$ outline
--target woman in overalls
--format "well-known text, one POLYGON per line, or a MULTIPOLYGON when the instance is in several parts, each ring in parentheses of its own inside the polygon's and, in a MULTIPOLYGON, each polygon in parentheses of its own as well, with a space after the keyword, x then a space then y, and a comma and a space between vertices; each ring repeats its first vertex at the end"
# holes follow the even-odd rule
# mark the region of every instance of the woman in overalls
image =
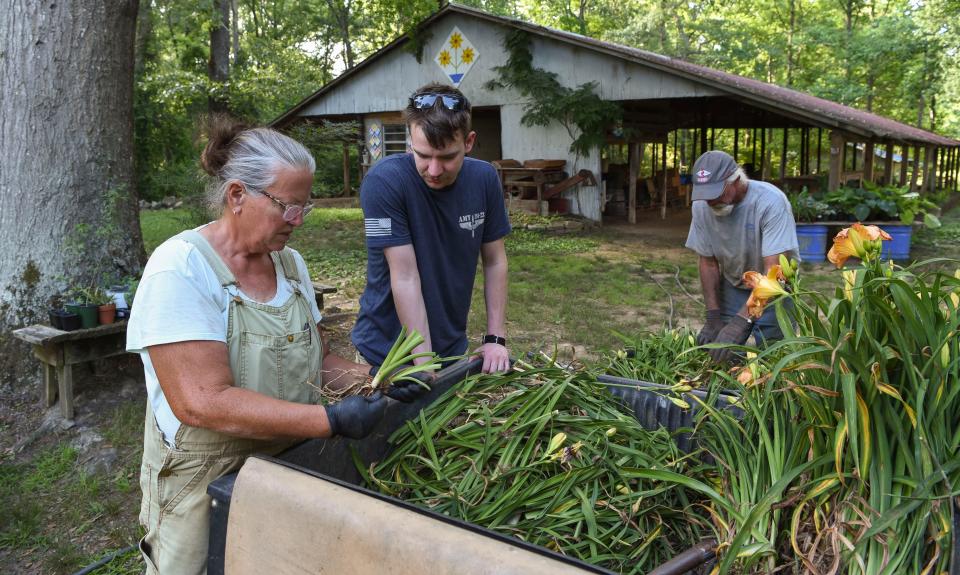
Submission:
POLYGON ((207 198, 219 219, 171 238, 153 252, 139 285, 128 328, 127 351, 139 353, 144 363, 148 400, 140 484, 143 492, 140 520, 147 532, 140 545, 149 573, 192 574, 205 572, 208 535, 209 482, 238 469, 251 452, 275 454, 298 439, 341 435, 357 439, 368 434, 384 414, 386 400, 379 393, 368 398, 353 396, 333 405, 319 406, 319 386, 342 386, 366 375, 369 368, 330 354, 321 340, 318 324, 320 317, 305 262, 299 254, 285 245, 312 207, 309 202, 315 162, 301 144, 272 129, 249 129, 221 116, 211 123, 208 143, 200 161, 212 179, 207 198))

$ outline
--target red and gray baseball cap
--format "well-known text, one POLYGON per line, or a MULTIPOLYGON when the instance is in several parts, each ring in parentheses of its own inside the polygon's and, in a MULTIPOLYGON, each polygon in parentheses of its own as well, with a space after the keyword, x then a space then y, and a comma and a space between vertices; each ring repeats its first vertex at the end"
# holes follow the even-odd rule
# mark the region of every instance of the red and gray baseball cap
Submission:
POLYGON ((714 200, 723 193, 725 179, 731 176, 738 168, 736 161, 727 153, 715 149, 704 153, 696 161, 693 167, 692 182, 693 182, 692 201, 703 200, 714 200))

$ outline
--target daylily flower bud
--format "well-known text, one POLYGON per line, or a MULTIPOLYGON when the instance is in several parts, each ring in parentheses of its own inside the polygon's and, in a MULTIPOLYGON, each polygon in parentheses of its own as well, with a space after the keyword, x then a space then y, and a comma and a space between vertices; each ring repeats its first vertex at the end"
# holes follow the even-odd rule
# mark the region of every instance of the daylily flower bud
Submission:
POLYGON ((567 436, 564 432, 559 432, 553 436, 550 442, 547 450, 547 454, 551 454, 561 447, 565 441, 567 436))

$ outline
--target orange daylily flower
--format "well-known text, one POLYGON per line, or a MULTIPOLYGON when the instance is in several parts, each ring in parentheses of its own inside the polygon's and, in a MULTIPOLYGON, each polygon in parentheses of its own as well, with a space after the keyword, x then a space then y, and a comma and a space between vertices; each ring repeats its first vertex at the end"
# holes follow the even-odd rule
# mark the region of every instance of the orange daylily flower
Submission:
POLYGON ((753 270, 743 273, 743 280, 747 287, 753 290, 747 301, 747 307, 750 316, 756 318, 761 317, 764 307, 771 298, 777 297, 788 293, 781 282, 784 278, 780 265, 772 265, 766 276, 753 270))
POLYGON ((869 260, 878 257, 881 251, 881 241, 892 239, 890 235, 877 226, 873 225, 866 226, 858 222, 849 227, 842 230, 835 236, 833 245, 827 255, 828 260, 840 269, 849 257, 856 257, 862 260, 869 260))

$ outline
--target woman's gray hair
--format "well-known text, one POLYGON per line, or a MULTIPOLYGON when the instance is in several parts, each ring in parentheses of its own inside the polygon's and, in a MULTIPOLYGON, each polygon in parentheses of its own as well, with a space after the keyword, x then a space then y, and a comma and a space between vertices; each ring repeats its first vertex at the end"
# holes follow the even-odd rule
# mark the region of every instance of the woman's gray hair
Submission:
POLYGON ((743 168, 738 166, 734 173, 725 179, 725 183, 733 183, 739 179, 745 184, 749 183, 749 178, 743 168))
POLYGON ((241 131, 226 144, 225 162, 216 172, 207 189, 206 198, 207 206, 215 216, 219 216, 226 201, 226 192, 232 182, 240 182, 250 194, 258 194, 275 183, 279 171, 285 168, 315 172, 316 166, 314 158, 304 146, 290 137, 270 128, 254 128, 241 131))

